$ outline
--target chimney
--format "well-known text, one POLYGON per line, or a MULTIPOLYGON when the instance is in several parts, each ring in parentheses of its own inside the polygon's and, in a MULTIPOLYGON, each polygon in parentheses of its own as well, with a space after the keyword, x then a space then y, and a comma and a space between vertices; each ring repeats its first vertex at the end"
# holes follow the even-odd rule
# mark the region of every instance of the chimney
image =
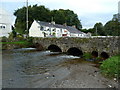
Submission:
POLYGON ((62 24, 65 26, 67 26, 67 23, 62 24))
POLYGON ((76 26, 74 24, 72 27, 76 28, 76 26))
POLYGON ((52 21, 51 24, 55 25, 55 21, 52 21))

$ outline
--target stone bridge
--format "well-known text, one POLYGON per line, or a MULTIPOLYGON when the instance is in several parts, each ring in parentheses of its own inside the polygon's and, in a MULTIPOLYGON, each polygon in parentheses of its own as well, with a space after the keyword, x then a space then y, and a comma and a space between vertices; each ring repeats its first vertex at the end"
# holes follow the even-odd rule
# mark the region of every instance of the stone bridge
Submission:
POLYGON ((33 39, 33 43, 35 44, 38 50, 50 50, 58 52, 66 52, 73 55, 77 55, 77 56, 81 55, 85 53, 91 53, 92 55, 105 57, 106 58, 116 54, 120 53, 119 50, 118 46, 120 45, 119 41, 119 37, 99 37, 83 38, 77 38, 79 37, 73 38, 68 37, 64 38, 35 38, 33 39))

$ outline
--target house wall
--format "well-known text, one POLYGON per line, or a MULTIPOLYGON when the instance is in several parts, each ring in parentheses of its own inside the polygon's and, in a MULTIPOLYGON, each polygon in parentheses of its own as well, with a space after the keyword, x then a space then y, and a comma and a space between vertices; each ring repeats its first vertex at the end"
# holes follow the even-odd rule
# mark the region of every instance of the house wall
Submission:
POLYGON ((7 13, 9 12, 6 11, 2 8, 0 8, 0 37, 6 36, 7 37, 10 35, 8 34, 12 32, 12 24, 11 15, 7 13), (3 29, 3 27, 4 27, 4 28, 3 29))
POLYGON ((56 37, 62 37, 62 29, 58 28, 56 28, 56 37))
POLYGON ((33 24, 32 24, 30 29, 29 30, 29 36, 34 37, 86 37, 86 34, 82 33, 83 34, 77 33, 72 33, 68 30, 63 28, 58 28, 54 27, 42 26, 43 28, 41 31, 41 25, 36 21, 34 21, 33 24))
POLYGON ((12 29, 11 25, 6 23, 7 24, 0 24, 0 37, 6 36, 7 38, 9 35, 9 34, 12 30, 12 29), (3 27, 4 27, 4 28, 3 29, 3 27))
POLYGON ((31 26, 29 30, 29 36, 32 37, 44 37, 44 35, 42 31, 40 29, 40 25, 35 21, 34 21, 31 26))

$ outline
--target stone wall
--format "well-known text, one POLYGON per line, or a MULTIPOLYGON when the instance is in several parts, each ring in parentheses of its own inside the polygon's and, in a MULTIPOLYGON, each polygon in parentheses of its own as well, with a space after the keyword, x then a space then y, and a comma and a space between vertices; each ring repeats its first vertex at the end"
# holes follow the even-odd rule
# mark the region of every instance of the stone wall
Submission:
POLYGON ((83 53, 88 52, 97 51, 98 53, 99 54, 103 52, 105 52, 109 54, 110 56, 115 55, 119 53, 120 53, 119 50, 118 46, 120 46, 119 40, 120 38, 118 37, 108 37, 102 38, 104 37, 85 38, 71 38, 65 37, 67 38, 35 38, 33 39, 33 43, 36 44, 36 43, 40 45, 41 47, 42 45, 42 48, 46 49, 51 45, 55 45, 59 47, 62 51, 63 52, 67 52, 68 50, 69 49, 73 47, 75 47, 81 50, 82 50, 83 53))

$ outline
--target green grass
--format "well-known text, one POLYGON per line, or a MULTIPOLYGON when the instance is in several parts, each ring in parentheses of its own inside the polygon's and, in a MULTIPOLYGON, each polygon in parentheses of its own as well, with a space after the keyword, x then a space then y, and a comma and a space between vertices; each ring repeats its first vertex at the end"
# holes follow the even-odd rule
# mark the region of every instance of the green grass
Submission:
POLYGON ((107 59, 108 60, 103 61, 100 67, 102 74, 103 74, 109 77, 116 77, 120 78, 120 55, 117 55, 112 57, 107 59))
POLYGON ((86 53, 83 55, 84 59, 91 59, 92 57, 91 53, 86 53))
POLYGON ((27 44, 29 42, 25 41, 20 41, 16 42, 0 42, 0 44, 27 44))
POLYGON ((30 42, 24 41, 20 41, 16 42, 0 42, 0 44, 18 44, 25 45, 29 43, 30 42))

